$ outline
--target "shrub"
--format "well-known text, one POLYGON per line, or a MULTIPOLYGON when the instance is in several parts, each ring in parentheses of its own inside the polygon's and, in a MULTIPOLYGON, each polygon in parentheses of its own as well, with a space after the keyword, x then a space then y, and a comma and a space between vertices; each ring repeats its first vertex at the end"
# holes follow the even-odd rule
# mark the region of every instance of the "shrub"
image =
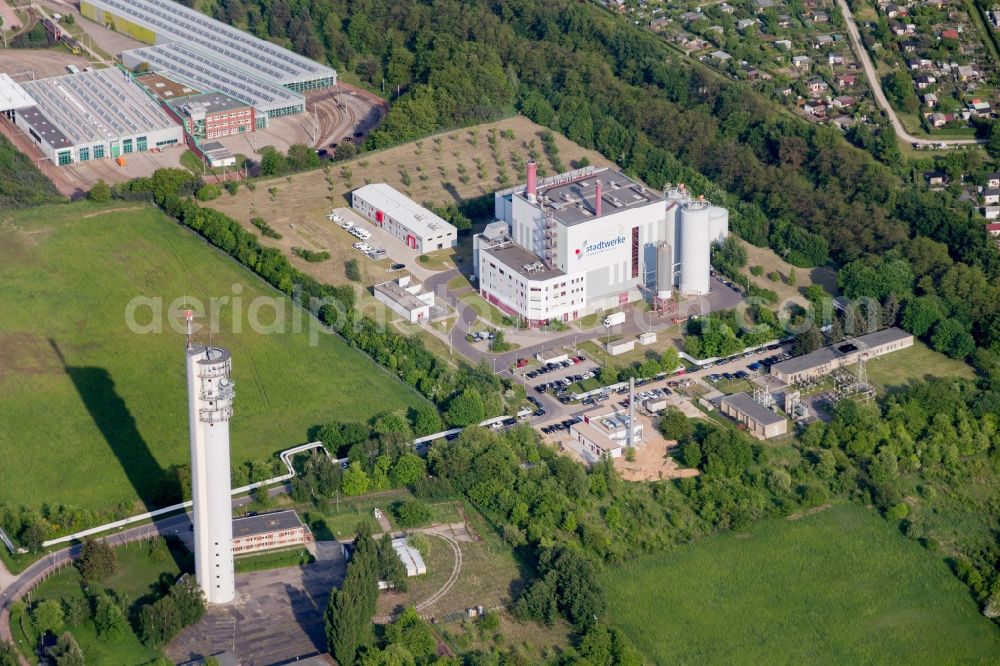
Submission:
POLYGON ((424 525, 430 522, 431 518, 431 511, 422 503, 414 499, 394 504, 392 509, 393 513, 396 518, 399 525, 404 528, 410 528, 424 525))
POLYGON ((251 224, 258 228, 264 236, 279 240, 283 237, 282 234, 271 227, 263 218, 255 217, 250 220, 251 224))
POLYGON ((210 201, 218 198, 221 194, 221 190, 218 185, 210 184, 205 184, 196 191, 195 198, 201 201, 210 201))
POLYGON ((753 276, 760 277, 764 272, 764 268, 758 265, 750 266, 750 272, 753 276))
POLYGON ((359 262, 355 259, 349 259, 345 264, 345 274, 348 279, 354 281, 361 281, 362 277, 359 262))
POLYGON ((97 202, 108 202, 111 198, 111 188, 103 179, 99 179, 93 186, 87 195, 89 200, 97 202))
POLYGON ((320 263, 329 259, 330 255, 329 251, 312 251, 304 248, 292 247, 292 253, 308 262, 313 263, 320 263))
POLYGON ((227 192, 231 195, 236 195, 238 191, 239 187, 239 181, 227 181, 224 186, 227 192))

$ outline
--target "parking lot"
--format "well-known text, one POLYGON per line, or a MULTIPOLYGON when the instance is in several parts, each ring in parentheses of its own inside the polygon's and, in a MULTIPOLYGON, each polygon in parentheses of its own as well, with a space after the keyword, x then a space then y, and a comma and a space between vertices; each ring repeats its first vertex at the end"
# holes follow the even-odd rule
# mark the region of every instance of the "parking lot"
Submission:
POLYGON ((750 352, 729 357, 719 362, 703 366, 702 370, 708 370, 717 366, 721 369, 724 365, 724 370, 707 374, 705 378, 709 383, 716 384, 724 380, 728 381, 748 379, 769 373, 770 366, 792 357, 790 353, 782 349, 780 345, 775 344, 754 352, 750 352), (768 352, 773 352, 768 356, 763 355, 768 352), (732 367, 735 363, 736 368, 732 367))

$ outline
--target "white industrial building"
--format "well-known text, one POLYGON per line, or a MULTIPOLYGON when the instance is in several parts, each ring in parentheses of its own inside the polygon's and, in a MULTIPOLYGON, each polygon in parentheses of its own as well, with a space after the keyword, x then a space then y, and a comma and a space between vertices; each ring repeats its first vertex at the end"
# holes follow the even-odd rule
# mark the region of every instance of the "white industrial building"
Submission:
POLYGON ((684 294, 707 294, 710 289, 710 246, 728 235, 728 210, 689 196, 682 186, 667 191, 665 197, 613 169, 589 167, 538 180, 534 163, 529 163, 526 184, 495 192, 495 216, 498 221, 474 238, 474 264, 481 296, 502 309, 535 325, 555 319, 565 321, 643 299, 647 293, 668 299, 675 288, 684 294))
POLYGON ((231 495, 229 424, 233 411, 234 385, 231 379, 231 359, 229 351, 223 348, 193 344, 191 331, 193 314, 189 310, 186 314, 188 325, 186 356, 191 465, 192 514, 196 579, 209 604, 223 604, 233 602, 235 595, 233 527, 231 495))
POLYGON ((385 183, 376 183, 363 186, 352 192, 352 208, 381 228, 402 241, 409 247, 423 253, 453 247, 457 241, 457 229, 442 218, 418 204, 385 183))
POLYGON ((183 129, 138 87, 131 83, 127 74, 116 67, 25 82, 19 85, 35 105, 9 110, 7 114, 21 130, 25 132, 54 164, 64 165, 98 159, 110 158, 183 144, 183 129))
POLYGON ((431 311, 435 303, 434 292, 424 292, 422 284, 415 282, 407 275, 396 280, 374 285, 373 292, 376 299, 386 305, 392 310, 407 319, 408 323, 421 323, 429 321, 431 316, 431 311))

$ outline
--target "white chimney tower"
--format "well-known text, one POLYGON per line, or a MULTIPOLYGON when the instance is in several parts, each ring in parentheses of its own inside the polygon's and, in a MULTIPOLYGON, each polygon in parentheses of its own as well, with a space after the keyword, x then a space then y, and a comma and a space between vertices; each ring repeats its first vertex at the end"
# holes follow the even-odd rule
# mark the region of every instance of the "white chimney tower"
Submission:
POLYGON ((231 357, 229 351, 223 348, 193 344, 192 336, 192 312, 187 310, 188 333, 186 354, 191 460, 191 472, 196 578, 209 604, 226 604, 235 600, 234 560, 232 542, 232 522, 229 429, 235 387, 231 379, 231 357))

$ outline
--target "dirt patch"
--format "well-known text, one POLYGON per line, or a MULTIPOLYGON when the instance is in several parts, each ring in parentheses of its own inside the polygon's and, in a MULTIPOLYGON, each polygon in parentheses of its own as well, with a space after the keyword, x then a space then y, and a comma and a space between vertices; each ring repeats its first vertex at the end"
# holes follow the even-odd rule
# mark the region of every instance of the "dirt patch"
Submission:
POLYGON ((63 366, 54 350, 46 339, 27 333, 26 332, 0 332, 0 380, 8 374, 34 375, 39 374, 58 374, 63 372, 63 366))
POLYGON ((655 433, 646 434, 647 440, 642 446, 636 447, 634 461, 628 461, 623 457, 614 459, 614 465, 624 479, 628 481, 655 481, 660 480, 693 477, 699 474, 698 469, 682 468, 669 454, 676 449, 676 441, 664 439, 655 433))
POLYGON ((802 518, 820 513, 832 507, 832 504, 828 503, 819 506, 813 507, 804 511, 796 512, 788 516, 786 520, 793 521, 798 520, 802 518))

